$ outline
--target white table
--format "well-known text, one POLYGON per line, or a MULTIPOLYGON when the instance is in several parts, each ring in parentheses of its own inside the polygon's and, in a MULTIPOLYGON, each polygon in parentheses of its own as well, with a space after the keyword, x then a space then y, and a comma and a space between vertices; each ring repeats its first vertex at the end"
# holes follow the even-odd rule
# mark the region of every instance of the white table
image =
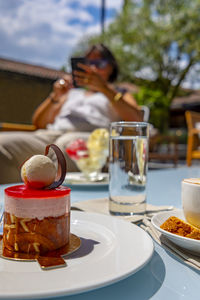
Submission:
MULTIPOLYGON (((182 299, 187 300, 200 299, 199 291, 200 273, 178 261, 174 256, 156 244, 155 245, 155 251, 151 260, 144 268, 126 279, 112 285, 88 292, 72 296, 60 297, 54 299, 61 300, 100 300, 104 299, 117 300, 134 300, 145 300, 150 299, 157 300, 182 299)), ((149 172, 148 181, 148 202, 157 205, 173 205, 181 209, 181 182, 182 178, 200 177, 200 168, 190 168, 184 167, 182 168, 159 171, 153 171, 149 172)), ((72 187, 72 202, 105 197, 108 196, 108 187, 72 187)), ((1 195, 3 195, 3 189, 7 186, 1 186, 0 189, 1 195)))

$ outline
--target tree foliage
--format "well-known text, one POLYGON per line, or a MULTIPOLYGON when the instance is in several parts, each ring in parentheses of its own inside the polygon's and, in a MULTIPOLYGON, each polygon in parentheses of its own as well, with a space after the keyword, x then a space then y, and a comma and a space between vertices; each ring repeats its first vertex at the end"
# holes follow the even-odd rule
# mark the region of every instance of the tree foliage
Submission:
POLYGON ((149 122, 152 124, 162 132, 166 132, 168 130, 169 116, 169 100, 160 89, 153 89, 147 88, 143 86, 139 89, 139 92, 133 95, 139 105, 145 105, 149 107, 150 109, 150 117, 149 122))
POLYGON ((123 80, 137 83, 141 83, 141 78, 147 78, 145 85, 151 89, 157 89, 163 92, 166 97, 171 101, 177 93, 180 86, 194 65, 198 65, 200 58, 200 34, 199 30, 200 18, 200 0, 125 0, 123 8, 121 12, 108 27, 103 36, 101 35, 90 37, 87 43, 84 39, 84 45, 103 41, 113 51, 116 56, 120 66, 121 80, 123 80))

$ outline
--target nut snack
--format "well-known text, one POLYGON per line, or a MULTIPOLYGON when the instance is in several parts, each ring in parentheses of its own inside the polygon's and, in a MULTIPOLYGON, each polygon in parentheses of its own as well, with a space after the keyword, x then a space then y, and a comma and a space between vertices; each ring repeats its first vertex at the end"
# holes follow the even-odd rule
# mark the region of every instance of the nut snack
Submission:
POLYGON ((189 238, 196 239, 200 240, 200 229, 199 229, 184 221, 174 216, 170 216, 160 227, 160 228, 174 234, 189 238))

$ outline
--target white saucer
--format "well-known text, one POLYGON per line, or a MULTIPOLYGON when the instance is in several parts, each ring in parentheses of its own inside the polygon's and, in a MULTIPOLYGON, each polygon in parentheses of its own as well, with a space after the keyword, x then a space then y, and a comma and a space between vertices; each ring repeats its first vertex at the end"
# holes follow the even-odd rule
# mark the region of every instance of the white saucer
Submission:
POLYGON ((154 215, 151 221, 154 227, 165 236, 175 244, 195 254, 200 255, 200 240, 197 240, 180 236, 166 231, 160 228, 160 225, 164 223, 169 217, 174 216, 179 218, 185 221, 183 210, 179 209, 180 210, 169 211, 157 213, 155 216, 154 215))
POLYGON ((91 181, 89 179, 85 178, 83 174, 79 172, 71 172, 67 173, 63 184, 65 185, 69 185, 86 186, 106 186, 108 185, 109 175, 108 173, 99 173, 98 178, 97 180, 91 181))
POLYGON ((153 241, 147 233, 137 226, 123 220, 113 217, 101 214, 72 211, 71 228, 71 232, 80 237, 82 241, 81 247, 68 258, 66 259, 67 267, 46 271, 42 271, 37 262, 32 262, 12 261, 4 259, 0 259, 0 299, 22 299, 49 298, 80 293, 111 284, 125 278, 141 269, 150 260, 154 250, 153 241))

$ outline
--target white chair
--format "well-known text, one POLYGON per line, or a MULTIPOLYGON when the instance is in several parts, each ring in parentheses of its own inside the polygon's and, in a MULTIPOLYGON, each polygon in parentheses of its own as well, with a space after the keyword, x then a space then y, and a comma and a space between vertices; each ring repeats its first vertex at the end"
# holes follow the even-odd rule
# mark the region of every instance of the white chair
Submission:
POLYGON ((143 120, 144 122, 148 122, 149 121, 150 111, 149 107, 144 105, 140 106, 140 108, 141 112, 142 110, 143 116, 143 120))

